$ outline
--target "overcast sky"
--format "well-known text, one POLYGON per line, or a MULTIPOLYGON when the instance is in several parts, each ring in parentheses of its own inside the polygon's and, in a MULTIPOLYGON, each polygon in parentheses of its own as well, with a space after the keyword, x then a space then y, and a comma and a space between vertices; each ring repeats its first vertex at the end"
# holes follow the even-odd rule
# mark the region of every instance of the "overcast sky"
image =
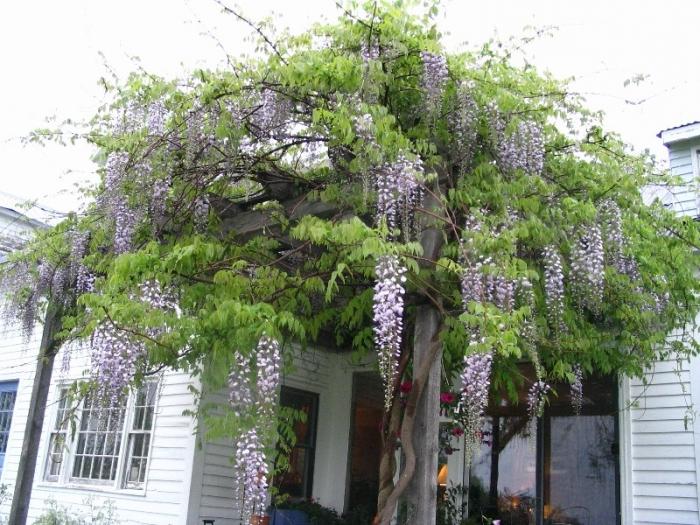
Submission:
MULTIPOLYGON (((213 0, 62 0, 3 1, 0 11, 0 137, 0 191, 39 201, 64 213, 79 206, 74 186, 95 177, 88 147, 23 147, 18 139, 36 127, 45 126, 45 117, 86 119, 106 100, 97 80, 111 69, 123 78, 137 66, 166 77, 181 76, 194 68, 223 66, 225 57, 220 45, 233 55, 249 49, 243 40, 251 30, 223 13, 213 0)), ((495 35, 502 39, 524 35, 524 27, 555 27, 553 36, 540 39, 527 48, 534 64, 560 77, 573 77, 572 90, 585 94, 589 107, 606 112, 606 124, 638 149, 648 148, 664 160, 666 152, 655 135, 660 129, 700 119, 700 69, 695 58, 700 7, 699 1, 590 0, 575 2, 536 0, 445 0, 440 21, 449 50, 474 47, 495 35), (624 86, 625 80, 644 74, 647 79, 640 85, 624 86)), ((280 26, 299 32, 321 18, 332 19, 338 13, 333 0, 239 0, 236 5, 254 20, 275 12, 280 26)))

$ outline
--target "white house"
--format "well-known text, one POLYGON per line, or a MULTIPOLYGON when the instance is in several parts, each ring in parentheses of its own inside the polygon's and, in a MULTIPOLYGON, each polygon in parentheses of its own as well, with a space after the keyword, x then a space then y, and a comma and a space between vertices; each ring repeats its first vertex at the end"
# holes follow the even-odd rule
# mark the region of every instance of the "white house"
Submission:
MULTIPOLYGON (((564 388, 539 421, 528 421, 521 404, 493 403, 482 443, 470 466, 465 468, 461 438, 451 437, 452 455, 442 448, 437 475, 442 492, 458 485, 466 489, 460 503, 464 514, 480 525, 479 514, 496 512, 504 525, 558 524, 605 525, 699 524, 700 425, 694 424, 694 406, 700 406, 700 359, 659 362, 640 379, 590 378, 584 386, 585 402, 580 416, 573 415, 564 388)), ((63 386, 80 377, 88 365, 88 356, 79 349, 72 351, 70 372, 55 371, 40 445, 29 522, 42 515, 50 497, 77 513, 86 508, 87 500, 112 502, 122 524, 199 524, 232 525, 240 523, 233 494, 232 445, 227 442, 198 444, 196 422, 182 411, 193 408, 194 398, 188 386, 198 386, 197 379, 181 373, 166 372, 112 415, 107 426, 91 417, 90 407, 82 406, 75 434, 63 424, 63 386)), ((297 497, 313 499, 340 512, 358 509, 376 500, 379 447, 378 426, 382 411, 381 384, 371 365, 354 363, 347 353, 317 349, 298 354, 296 372, 284 378, 281 402, 307 412, 307 422, 297 426, 298 442, 291 456, 291 471, 277 482, 281 489, 297 497)), ((38 343, 24 341, 11 329, 0 341, 0 385, 14 385, 14 406, 3 409, 0 389, 0 444, 6 447, 0 482, 11 485, 15 479, 38 343)), ((660 195, 679 213, 695 218, 698 214, 696 179, 700 174, 700 122, 662 131, 659 136, 669 148, 672 172, 687 181, 687 186, 669 195, 660 195)), ((0 515, 8 510, 7 502, 0 507, 0 515)))

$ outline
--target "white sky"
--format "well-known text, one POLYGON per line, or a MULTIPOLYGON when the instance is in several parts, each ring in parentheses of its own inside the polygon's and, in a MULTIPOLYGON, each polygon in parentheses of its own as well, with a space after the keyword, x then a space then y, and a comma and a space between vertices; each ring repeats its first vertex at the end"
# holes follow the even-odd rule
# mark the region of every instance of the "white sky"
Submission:
MULTIPOLYGON (((167 77, 180 76, 196 67, 217 67, 226 58, 211 34, 233 55, 249 48, 243 41, 251 29, 222 13, 213 0, 64 0, 2 1, 0 24, 0 191, 39 201, 64 212, 79 206, 73 185, 95 177, 88 147, 23 147, 17 138, 44 124, 45 117, 86 119, 105 101, 97 80, 107 74, 105 63, 122 78, 140 64, 148 71, 167 77)), ((605 111, 607 125, 638 149, 648 148, 663 160, 667 154, 655 135, 660 129, 700 119, 700 71, 696 58, 700 2, 693 0, 604 0, 569 1, 553 0, 444 0, 440 24, 450 51, 464 44, 476 46, 495 34, 502 39, 522 35, 525 27, 557 26, 554 36, 537 41, 528 48, 532 62, 560 77, 576 77, 571 89, 586 95, 589 107, 605 111), (641 73, 649 77, 639 86, 623 86, 625 80, 641 73)), ((298 33, 323 16, 333 18, 337 12, 333 0, 238 0, 240 10, 256 20, 275 11, 278 23, 298 33)))

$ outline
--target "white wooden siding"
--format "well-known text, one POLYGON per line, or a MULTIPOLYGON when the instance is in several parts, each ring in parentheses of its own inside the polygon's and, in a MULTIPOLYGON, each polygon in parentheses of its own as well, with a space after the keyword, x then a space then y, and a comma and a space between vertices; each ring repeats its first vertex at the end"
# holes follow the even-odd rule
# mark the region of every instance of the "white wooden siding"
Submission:
MULTIPOLYGON (((0 483, 14 487, 28 414, 39 347, 40 329, 38 329, 30 341, 25 341, 18 326, 12 325, 1 325, 0 330, 0 382, 18 380, 17 394, 14 407, 3 470, 0 479, 0 483)), ((7 500, 0 508, 0 516, 10 510, 7 500)))
MULTIPOLYGON (((88 485, 65 485, 43 481, 42 476, 47 454, 47 442, 54 413, 59 381, 77 379, 87 367, 88 358, 85 351, 73 350, 70 377, 63 377, 60 371, 62 352, 57 356, 39 451, 33 491, 27 522, 32 523, 45 511, 47 499, 51 498, 77 512, 86 512, 88 497, 98 505, 107 500, 113 502, 121 524, 165 525, 170 524, 185 525, 190 491, 190 476, 194 451, 194 422, 190 416, 183 415, 183 410, 193 406, 193 398, 188 389, 193 380, 186 373, 164 373, 157 409, 145 490, 133 492, 88 485)), ((28 344, 24 344, 17 328, 10 326, 0 340, 0 353, 3 365, 0 371, 0 380, 20 379, 2 480, 3 483, 14 485, 27 415, 39 344, 36 337, 28 344)), ((0 515, 8 515, 9 501, 0 510, 0 515)))
MULTIPOLYGON (((628 516, 624 523, 632 525, 695 524, 700 523, 698 511, 698 487, 696 457, 696 438, 694 429, 691 387, 695 382, 691 375, 691 363, 687 360, 658 361, 644 375, 644 379, 633 379, 625 383, 629 390, 623 394, 633 405, 622 417, 628 418, 629 432, 628 437, 631 441, 630 454, 623 458, 623 466, 631 476, 631 487, 623 487, 622 495, 633 498, 631 503, 623 501, 623 505, 632 516, 628 516)), ((620 439, 626 439, 624 430, 620 439)))
POLYGON ((672 189, 673 197, 669 206, 680 215, 694 217, 698 215, 698 186, 697 179, 698 175, 697 158, 697 151, 700 147, 700 141, 697 140, 693 141, 685 141, 671 145, 669 152, 669 167, 672 175, 681 179, 684 185, 672 189))
MULTIPOLYGON (((318 421, 315 454, 313 486, 312 490, 313 498, 323 505, 342 511, 344 506, 350 426, 350 416, 352 396, 352 371, 367 368, 351 365, 349 355, 328 353, 324 351, 311 349, 296 352, 293 372, 283 377, 283 384, 319 394, 318 421)), ((195 456, 195 472, 193 479, 201 478, 201 497, 198 513, 190 513, 190 523, 201 523, 204 518, 216 519, 216 525, 238 525, 238 502, 234 500, 234 480, 231 459, 233 455, 233 443, 221 441, 216 443, 205 443, 195 456)), ((213 399, 226 400, 223 393, 213 399)), ((193 505, 197 495, 193 493, 193 505)))

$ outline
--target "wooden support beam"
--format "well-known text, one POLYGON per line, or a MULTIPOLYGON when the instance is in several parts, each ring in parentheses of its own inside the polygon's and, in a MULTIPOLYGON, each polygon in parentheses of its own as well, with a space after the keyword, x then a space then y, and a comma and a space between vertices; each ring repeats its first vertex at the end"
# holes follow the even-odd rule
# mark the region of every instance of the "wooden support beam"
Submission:
POLYGON ((50 385, 55 356, 59 347, 56 336, 61 326, 61 311, 50 303, 47 309, 34 379, 28 415, 10 512, 9 523, 16 525, 25 525, 31 498, 34 477, 35 473, 47 399, 50 385))

